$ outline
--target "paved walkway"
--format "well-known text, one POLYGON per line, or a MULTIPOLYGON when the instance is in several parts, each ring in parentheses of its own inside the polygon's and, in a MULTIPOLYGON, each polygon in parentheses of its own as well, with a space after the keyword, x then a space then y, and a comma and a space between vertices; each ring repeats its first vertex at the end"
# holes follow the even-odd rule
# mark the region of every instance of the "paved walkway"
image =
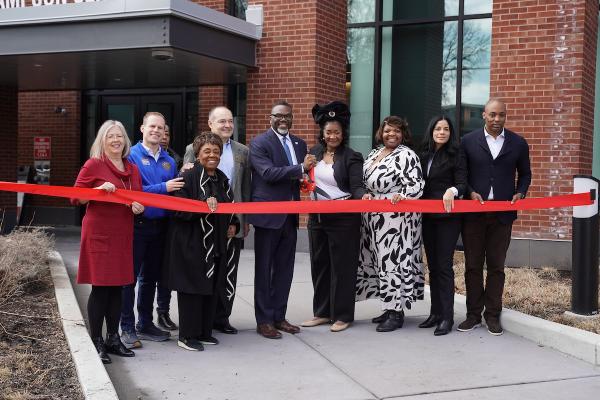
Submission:
MULTIPOLYGON (((161 343, 146 342, 133 359, 113 358, 113 364, 106 366, 121 399, 390 399, 594 399, 600 392, 600 369, 591 365, 509 333, 493 338, 483 327, 467 334, 454 331, 445 337, 434 337, 431 330, 418 329, 416 325, 427 316, 429 301, 419 302, 413 310, 408 311, 404 328, 393 333, 376 333, 369 319, 380 312, 376 301, 357 303, 356 321, 349 330, 339 333, 330 333, 327 327, 307 328, 295 336, 285 334, 282 340, 266 340, 256 334, 253 313, 253 251, 244 251, 241 256, 238 290, 231 323, 242 331, 234 336, 215 334, 222 343, 199 353, 185 351, 177 347, 174 339, 161 343)), ((312 290, 308 254, 298 253, 288 312, 288 319, 296 324, 311 317, 312 290)), ((71 278, 76 274, 79 245, 79 232, 73 230, 57 231, 57 248, 63 257, 71 278)), ((73 285, 85 317, 89 285, 73 285)), ((177 321, 176 296, 173 296, 172 315, 177 321)), ((463 316, 457 315, 454 319, 459 323, 463 316)))

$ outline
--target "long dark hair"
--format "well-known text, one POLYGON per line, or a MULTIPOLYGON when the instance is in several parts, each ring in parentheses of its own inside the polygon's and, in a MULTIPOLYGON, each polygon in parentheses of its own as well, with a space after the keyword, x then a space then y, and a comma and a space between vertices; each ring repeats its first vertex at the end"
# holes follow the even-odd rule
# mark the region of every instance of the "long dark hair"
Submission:
POLYGON ((446 115, 440 115, 432 118, 429 123, 424 136, 422 144, 422 155, 427 157, 436 152, 435 143, 433 139, 433 135, 434 129, 438 122, 445 121, 448 123, 450 135, 447 143, 444 144, 438 151, 439 155, 445 158, 453 158, 458 154, 460 141, 458 134, 454 129, 452 122, 446 115))

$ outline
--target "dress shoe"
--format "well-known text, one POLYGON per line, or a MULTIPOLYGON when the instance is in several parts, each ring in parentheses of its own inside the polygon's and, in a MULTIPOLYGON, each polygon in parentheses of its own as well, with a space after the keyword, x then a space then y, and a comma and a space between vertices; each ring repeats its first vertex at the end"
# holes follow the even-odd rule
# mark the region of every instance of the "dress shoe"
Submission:
POLYGON ((379 332, 390 332, 400 328, 402 328, 404 320, 404 315, 403 311, 388 310, 387 314, 387 318, 377 326, 376 331, 379 332))
POLYGON ((277 330, 275 328, 272 324, 259 324, 257 327, 257 333, 266 338, 271 339, 280 339, 283 335, 277 330))
POLYGON ((434 331, 434 335, 436 336, 440 336, 448 334, 452 329, 453 325, 453 320, 449 320, 445 319, 439 322, 435 330, 434 331))
POLYGON ((303 327, 313 327, 321 325, 330 323, 331 322, 329 318, 319 317, 313 317, 312 319, 302 322, 301 325, 303 327))
POLYGON ((282 320, 284 321, 279 321, 274 323, 274 327, 277 329, 287 333, 294 334, 299 333, 301 329, 297 326, 291 324, 286 320, 282 320))
POLYGON ((103 364, 109 364, 112 362, 110 358, 107 353, 106 348, 104 341, 102 337, 98 337, 96 338, 92 338, 93 343, 97 351, 98 355, 101 360, 103 364))
POLYGON ((106 352, 112 354, 124 357, 134 357, 135 353, 131 350, 126 347, 122 342, 117 332, 111 334, 107 334, 106 342, 105 346, 106 348, 106 352))
POLYGON ((340 332, 346 330, 350 325, 350 323, 349 322, 337 321, 330 327, 331 332, 340 332))
POLYGON ((434 314, 430 314, 427 319, 418 325, 419 328, 431 328, 437 325, 440 320, 439 316, 434 314))
POLYGON ((388 312, 387 309, 384 313, 377 317, 372 318, 371 322, 374 323, 378 324, 386 320, 387 318, 387 314, 388 312))
POLYGON ((170 319, 170 316, 168 312, 159 312, 158 315, 157 321, 159 326, 167 330, 177 330, 178 326, 170 319))
POLYGON ((225 322, 219 323, 215 323, 213 327, 213 329, 225 334, 237 334, 238 330, 230 324, 228 320, 223 321, 225 322))

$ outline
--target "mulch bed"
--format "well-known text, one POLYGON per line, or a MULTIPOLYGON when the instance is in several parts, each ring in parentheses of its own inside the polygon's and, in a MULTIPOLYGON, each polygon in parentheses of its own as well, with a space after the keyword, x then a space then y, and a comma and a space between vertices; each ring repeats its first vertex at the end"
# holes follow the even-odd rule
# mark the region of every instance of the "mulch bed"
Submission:
POLYGON ((29 286, 24 294, 14 297, 8 302, 0 306, 0 398, 10 400, 33 399, 65 399, 76 400, 84 398, 78 381, 76 372, 62 327, 49 271, 43 279, 29 286))

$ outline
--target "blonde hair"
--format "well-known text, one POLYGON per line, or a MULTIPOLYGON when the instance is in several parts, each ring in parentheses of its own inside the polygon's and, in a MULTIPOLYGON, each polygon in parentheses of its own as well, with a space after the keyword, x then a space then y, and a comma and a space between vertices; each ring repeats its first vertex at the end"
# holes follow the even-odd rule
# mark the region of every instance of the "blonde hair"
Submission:
POLYGON ((143 124, 141 125, 146 125, 147 121, 147 120, 150 116, 154 116, 162 118, 166 126, 166 119, 164 116, 164 115, 159 112, 148 112, 144 115, 143 120, 143 124))
POLYGON ((105 150, 104 146, 106 137, 108 132, 111 128, 116 127, 120 130, 123 135, 125 143, 122 153, 122 158, 127 158, 130 152, 131 144, 130 140, 126 132, 125 128, 121 122, 113 120, 106 120, 99 129, 95 139, 91 147, 90 152, 90 158, 97 158, 99 159, 104 157, 105 150))

